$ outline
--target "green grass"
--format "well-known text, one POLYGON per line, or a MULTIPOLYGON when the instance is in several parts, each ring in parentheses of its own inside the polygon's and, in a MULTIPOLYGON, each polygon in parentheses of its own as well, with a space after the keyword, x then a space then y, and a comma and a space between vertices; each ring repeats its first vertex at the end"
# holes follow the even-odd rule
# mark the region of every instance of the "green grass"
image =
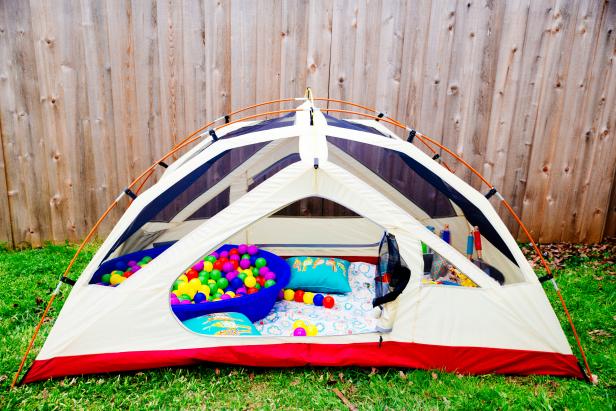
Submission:
MULTIPOLYGON (((616 331, 616 278, 613 265, 603 263, 601 257, 574 257, 560 270, 558 280, 573 315, 594 372, 600 379, 597 387, 578 380, 551 377, 463 376, 436 371, 385 369, 375 371, 359 368, 260 369, 204 365, 186 368, 160 369, 140 372, 68 378, 23 386, 9 392, 8 388, 30 336, 61 273, 74 252, 74 246, 48 246, 42 249, 19 251, 0 250, 0 409, 23 408, 74 408, 85 409, 133 408, 214 409, 226 408, 345 409, 344 405, 332 390, 336 387, 355 405, 362 409, 476 409, 480 408, 525 409, 613 409, 615 405, 613 396, 616 382, 616 348, 614 342, 616 331)), ((573 342, 570 330, 552 289, 546 285, 546 290, 569 338, 573 342)), ((78 261, 74 273, 83 268, 96 249, 88 248, 78 261)), ((51 319, 56 317, 69 288, 65 286, 50 315, 51 319)), ((50 321, 44 325, 34 351, 38 350, 51 325, 50 321)))

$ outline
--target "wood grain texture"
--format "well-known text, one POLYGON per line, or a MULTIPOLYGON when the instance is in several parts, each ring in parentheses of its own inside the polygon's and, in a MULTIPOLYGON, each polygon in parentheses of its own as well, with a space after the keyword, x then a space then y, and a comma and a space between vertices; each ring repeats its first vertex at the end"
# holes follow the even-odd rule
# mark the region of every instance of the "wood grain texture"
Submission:
MULTIPOLYGON (((616 3, 609 1, 559 0, 469 1, 343 0, 260 0, 256 1, 186 0, 33 0, 0 2, 0 243, 38 246, 45 242, 78 241, 128 182, 182 138, 205 123, 244 106, 268 100, 301 96, 308 85, 316 96, 349 100, 383 111, 450 147, 491 180, 541 241, 597 241, 607 235, 616 235, 616 26, 616 3)), ((319 199, 306 199, 290 208, 320 214, 349 213, 319 199)), ((485 192, 478 178, 441 153, 460 177, 485 192)), ((519 240, 526 240, 511 219, 495 200, 494 205, 519 240)), ((119 207, 101 227, 100 236, 109 232, 123 211, 119 207)), ((292 108, 293 102, 243 112, 242 116, 279 108, 292 108)), ((381 169, 391 173, 393 164, 382 164, 381 169)), ((412 182, 401 174, 399 182, 412 182)))

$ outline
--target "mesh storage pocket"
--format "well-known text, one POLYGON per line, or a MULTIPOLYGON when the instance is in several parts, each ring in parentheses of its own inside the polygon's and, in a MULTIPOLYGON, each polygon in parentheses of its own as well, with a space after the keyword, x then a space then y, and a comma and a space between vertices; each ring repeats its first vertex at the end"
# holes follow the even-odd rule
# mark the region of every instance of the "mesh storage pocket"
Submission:
POLYGON ((407 285, 410 278, 410 271, 399 254, 399 249, 394 235, 385 232, 379 247, 379 259, 375 279, 375 298, 373 301, 373 306, 378 306, 394 300, 397 298, 407 285))

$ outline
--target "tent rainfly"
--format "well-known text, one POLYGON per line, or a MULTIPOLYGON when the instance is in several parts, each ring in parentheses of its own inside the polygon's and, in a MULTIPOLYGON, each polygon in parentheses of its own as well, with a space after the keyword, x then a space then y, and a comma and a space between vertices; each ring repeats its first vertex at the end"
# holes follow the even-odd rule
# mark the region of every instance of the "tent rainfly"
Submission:
MULTIPOLYGON (((270 119, 260 121, 259 114, 235 121, 225 115, 226 122, 212 129, 213 122, 180 144, 133 182, 125 192, 134 199, 75 283, 40 352, 21 382, 26 383, 63 376, 132 370, 210 362, 273 367, 307 366, 361 366, 439 369, 462 373, 543 374, 584 378, 591 374, 580 346, 585 368, 580 365, 542 288, 544 279, 556 285, 551 274, 538 278, 490 201, 506 202, 490 183, 488 193, 484 195, 453 174, 437 155, 427 155, 414 144, 421 143, 433 150, 457 156, 439 143, 376 111, 368 115, 352 110, 318 108, 316 102, 346 103, 328 99, 312 99, 309 92, 306 98, 286 99, 275 102, 302 101, 297 109, 269 112, 270 119), (392 300, 377 305, 387 326, 363 333, 325 336, 260 335, 247 337, 202 335, 186 328, 170 309, 169 290, 175 279, 200 258, 224 244, 254 244, 281 256, 329 256, 383 266, 382 238, 395 238, 399 259, 411 275, 392 300), (117 287, 106 287, 93 283, 93 276, 106 261, 131 253, 163 246, 167 247, 145 266, 117 287), (425 280, 427 249, 472 281, 473 287, 449 286, 425 280), (469 232, 479 234, 481 264, 475 263, 466 249, 469 232), (157 182, 143 192, 131 189, 151 175, 159 165, 164 172, 157 182), (167 159, 190 143, 195 145, 172 163, 167 159), (402 139, 389 127, 405 129, 402 139), (338 119, 343 113, 353 114, 354 119, 338 119)), ((122 194, 109 208, 119 205, 122 194)))

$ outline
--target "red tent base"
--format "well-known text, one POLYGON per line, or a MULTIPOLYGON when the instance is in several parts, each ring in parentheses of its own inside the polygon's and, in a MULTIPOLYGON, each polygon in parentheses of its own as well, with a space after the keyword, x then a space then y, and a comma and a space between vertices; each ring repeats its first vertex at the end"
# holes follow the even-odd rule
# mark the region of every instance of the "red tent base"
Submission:
POLYGON ((41 380, 66 376, 126 371, 175 366, 182 366, 208 362, 263 367, 338 366, 397 367, 423 369, 436 369, 465 374, 487 374, 491 373, 521 375, 536 374, 584 378, 575 356, 557 353, 478 347, 457 347, 395 342, 382 343, 324 344, 290 343, 285 344, 219 347, 153 351, 141 351, 58 357, 45 360, 36 360, 24 378, 23 383, 29 383, 41 380))

